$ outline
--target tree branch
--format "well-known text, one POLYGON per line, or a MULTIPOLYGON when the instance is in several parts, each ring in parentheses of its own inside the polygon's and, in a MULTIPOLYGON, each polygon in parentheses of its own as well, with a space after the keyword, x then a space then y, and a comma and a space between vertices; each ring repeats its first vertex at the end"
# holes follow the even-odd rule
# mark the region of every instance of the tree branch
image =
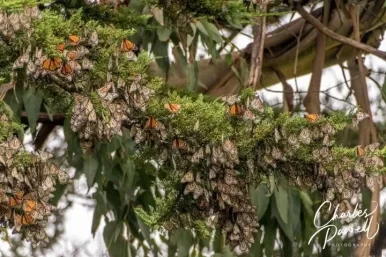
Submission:
MULTIPOLYGON (((319 95, 318 91, 320 91, 322 77, 325 59, 326 51, 326 35, 319 30, 316 43, 316 52, 314 58, 312 70, 312 74, 309 86, 309 90, 303 102, 304 105, 308 113, 319 114, 320 112, 320 102, 319 95)), ((323 23, 327 28, 329 20, 330 6, 331 5, 330 0, 325 0, 323 10, 323 23)))
POLYGON ((295 9, 303 18, 314 26, 319 31, 331 38, 341 43, 348 45, 352 47, 374 55, 384 60, 386 60, 386 52, 384 52, 370 46, 354 40, 353 39, 342 36, 332 31, 327 27, 325 26, 319 21, 310 14, 299 4, 296 5, 295 9))

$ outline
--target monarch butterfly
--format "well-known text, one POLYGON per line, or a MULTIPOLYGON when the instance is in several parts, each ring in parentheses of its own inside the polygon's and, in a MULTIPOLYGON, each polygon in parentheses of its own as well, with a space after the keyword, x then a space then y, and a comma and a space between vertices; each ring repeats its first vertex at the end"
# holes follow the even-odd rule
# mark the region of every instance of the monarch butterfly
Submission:
POLYGON ((73 50, 71 51, 69 51, 66 56, 68 60, 74 60, 78 58, 78 56, 79 56, 77 51, 73 50))
POLYGON ((134 42, 133 44, 130 40, 126 39, 123 39, 125 40, 122 40, 120 49, 121 49, 122 52, 129 52, 135 49, 136 48, 134 44, 134 42))
POLYGON ((14 216, 15 226, 17 227, 21 227, 21 225, 29 225, 33 223, 34 221, 34 219, 32 215, 24 212, 25 213, 19 214, 15 213, 14 216))
POLYGON ((255 98, 251 101, 250 106, 251 109, 256 110, 260 112, 262 112, 264 108, 264 104, 262 100, 259 95, 260 94, 255 94, 255 98))
POLYGON ((244 111, 241 105, 236 103, 230 106, 229 107, 228 112, 230 116, 238 116, 243 115, 244 111))
POLYGON ((85 58, 81 60, 83 61, 82 62, 81 64, 83 69, 86 70, 91 70, 93 68, 93 64, 89 59, 85 58))
POLYGON ((10 148, 14 150, 18 150, 21 146, 21 144, 20 140, 16 137, 15 137, 8 143, 10 144, 8 144, 10 148))
POLYGON ((90 39, 89 37, 88 43, 90 46, 94 46, 98 44, 98 35, 96 31, 93 31, 91 34, 90 39))
POLYGON ((111 88, 112 88, 114 84, 112 83, 114 82, 108 82, 106 85, 101 88, 100 87, 97 91, 98 95, 102 97, 102 98, 106 97, 106 96, 111 88))
POLYGON ((54 71, 60 68, 61 66, 61 59, 56 57, 52 58, 49 58, 45 60, 44 60, 42 65, 43 69, 49 70, 50 71, 54 71))
POLYGON ((227 139, 227 140, 224 141, 223 146, 223 150, 228 153, 231 154, 237 154, 237 148, 235 144, 231 141, 227 139))
POLYGON ((194 181, 194 175, 192 171, 189 171, 189 172, 185 174, 181 180, 181 183, 189 183, 194 181))
POLYGON ((181 106, 180 104, 165 103, 164 106, 168 111, 172 113, 176 113, 180 110, 181 106))
POLYGON ((314 123, 315 122, 319 120, 320 116, 321 115, 315 114, 308 114, 304 115, 304 116, 308 122, 314 123))
POLYGON ((29 199, 25 199, 24 201, 23 199, 22 207, 24 212, 30 212, 36 209, 37 205, 37 202, 33 200, 29 199))
POLYGON ((231 96, 227 96, 220 98, 229 105, 232 105, 240 101, 240 97, 236 95, 229 95, 231 96))
POLYGON ((196 185, 196 184, 197 183, 194 182, 186 184, 184 191, 184 193, 185 195, 191 192, 194 192, 196 185))
POLYGON ((378 143, 372 143, 374 144, 367 145, 365 148, 366 152, 368 149, 368 151, 373 152, 378 148, 380 144, 378 143))
POLYGON ((67 76, 73 73, 73 70, 71 66, 66 62, 62 65, 61 71, 60 69, 61 74, 62 74, 66 76, 67 76))
POLYGON ((248 110, 246 110, 243 115, 243 119, 246 120, 254 120, 256 117, 252 111, 248 110))
POLYGON ((146 128, 154 129, 157 128, 158 125, 158 121, 153 117, 149 117, 149 118, 146 123, 145 125, 145 129, 146 128))
POLYGON ((65 47, 65 43, 64 42, 59 44, 56 46, 57 51, 62 52, 63 52, 65 47))
POLYGON ((180 139, 177 138, 173 140, 172 144, 172 148, 177 149, 187 149, 187 145, 186 142, 180 139))
POLYGON ((10 197, 9 198, 9 207, 14 207, 21 204, 23 200, 23 199, 24 192, 22 191, 17 191, 19 192, 12 193, 10 197))
POLYGON ((356 149, 357 156, 361 156, 365 155, 365 151, 361 146, 357 146, 356 149))
POLYGON ((78 45, 80 41, 80 37, 76 35, 69 35, 68 37, 70 41, 70 44, 74 46, 78 45))

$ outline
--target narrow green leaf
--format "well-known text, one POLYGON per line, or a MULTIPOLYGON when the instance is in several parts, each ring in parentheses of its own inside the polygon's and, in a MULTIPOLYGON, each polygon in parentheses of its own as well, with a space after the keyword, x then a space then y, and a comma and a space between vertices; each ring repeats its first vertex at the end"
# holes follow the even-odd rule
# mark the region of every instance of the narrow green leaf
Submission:
POLYGON ((211 23, 206 19, 201 19, 201 23, 204 27, 207 32, 208 36, 217 43, 222 43, 223 41, 222 37, 217 28, 213 23, 211 23))
POLYGON ((187 45, 188 47, 192 44, 194 37, 195 39, 197 29, 196 25, 194 23, 190 23, 190 27, 192 28, 193 35, 188 34, 187 37, 187 45))
POLYGON ((48 115, 50 120, 53 121, 53 115, 54 113, 52 109, 45 104, 44 103, 44 107, 48 115))
MULTIPOLYGON (((283 231, 290 240, 293 240, 293 233, 292 226, 289 222, 285 223, 281 217, 281 215, 280 215, 276 201, 271 206, 272 215, 276 218, 275 219, 283 231)), ((287 208, 287 212, 289 211, 287 208)), ((288 216, 288 213, 287 214, 288 216)))
POLYGON ((187 67, 188 71, 188 89, 192 91, 194 91, 196 88, 197 84, 198 70, 197 63, 195 62, 193 63, 189 63, 187 67))
POLYGON ((268 257, 272 257, 274 248, 274 245, 276 237, 276 225, 273 219, 267 219, 267 221, 264 225, 264 236, 263 243, 265 251, 266 256, 268 257))
POLYGON ((137 217, 137 222, 142 234, 151 247, 150 229, 142 220, 142 219, 136 215, 137 217))
POLYGON ((270 194, 268 189, 266 185, 264 184, 260 184, 256 189, 252 186, 250 186, 250 190, 251 200, 252 204, 257 207, 257 216, 259 220, 263 217, 268 207, 270 200, 270 194))
POLYGON ((128 192, 132 190, 132 186, 134 181, 135 173, 135 167, 134 163, 131 159, 127 159, 124 163, 121 163, 121 168, 123 172, 122 189, 124 192, 128 192))
POLYGON ((292 189, 290 189, 289 192, 289 225, 291 225, 293 234, 297 229, 297 226, 298 228, 300 222, 301 202, 298 191, 296 191, 292 189))
POLYGON ((157 34, 160 41, 165 42, 169 40, 171 33, 172 32, 170 28, 168 27, 161 27, 157 29, 157 34))
POLYGON ((190 231, 186 230, 182 228, 179 228, 176 232, 177 237, 178 241, 177 240, 178 252, 178 257, 185 257, 189 255, 189 251, 191 247, 193 244, 193 237, 190 231))
POLYGON ((104 200, 101 192, 96 192, 94 195, 95 200, 96 198, 96 204, 93 216, 92 226, 91 231, 94 238, 95 236, 95 234, 99 226, 102 215, 105 213, 105 202, 104 200))
POLYGON ((106 244, 110 257, 131 257, 130 245, 128 241, 123 237, 122 233, 124 230, 123 226, 125 225, 122 223, 118 224, 114 221, 106 224, 103 235, 106 244))
POLYGON ((163 9, 157 7, 153 7, 152 10, 151 9, 154 18, 160 25, 164 26, 164 20, 163 9))
POLYGON ((288 223, 288 203, 289 197, 288 199, 288 194, 287 190, 283 187, 279 185, 278 185, 277 189, 274 192, 274 196, 276 201, 276 205, 278 209, 280 216, 284 223, 288 223))
POLYGON ((208 32, 204 26, 201 22, 202 21, 197 21, 195 24, 198 30, 206 36, 209 37, 209 36, 208 32))
POLYGON ((308 218, 314 218, 314 212, 312 208, 313 203, 310 197, 307 193, 303 191, 299 191, 299 195, 302 203, 306 211, 308 218))
POLYGON ((221 229, 216 229, 215 231, 213 243, 213 249, 215 253, 221 253, 224 246, 224 240, 223 235, 221 231, 221 229))
POLYGON ((28 122, 32 133, 35 133, 36 129, 37 120, 39 116, 41 106, 43 99, 43 95, 40 91, 36 91, 31 88, 29 88, 25 91, 24 92, 23 97, 23 101, 28 117, 28 122))
POLYGON ((85 174, 87 179, 87 183, 89 188, 94 184, 94 181, 98 167, 98 162, 97 158, 93 155, 86 155, 85 158, 83 165, 83 171, 85 174))

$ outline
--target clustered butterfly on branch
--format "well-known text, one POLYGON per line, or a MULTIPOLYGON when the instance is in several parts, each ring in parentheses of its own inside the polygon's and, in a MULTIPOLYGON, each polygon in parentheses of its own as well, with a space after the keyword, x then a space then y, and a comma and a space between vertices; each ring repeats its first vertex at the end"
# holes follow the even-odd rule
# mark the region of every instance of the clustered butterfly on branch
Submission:
MULTIPOLYGON (((2 227, 9 228, 14 228, 14 233, 20 233, 26 240, 31 242, 34 248, 39 242, 48 243, 48 238, 44 229, 47 226, 48 218, 56 208, 48 202, 52 199, 55 189, 56 180, 61 184, 72 183, 67 173, 61 170, 54 164, 46 161, 53 156, 45 152, 39 152, 32 154, 25 151, 21 142, 15 136, 11 139, 0 143, 0 223, 2 227)), ((0 126, 10 121, 8 117, 3 112, 0 116, 0 126)))
MULTIPOLYGON (((319 190, 336 205, 356 194, 372 170, 382 168, 381 152, 376 145, 356 149, 357 154, 351 149, 334 146, 334 138, 343 121, 308 113, 305 118, 282 115, 275 119, 271 107, 265 106, 259 95, 244 89, 240 95, 227 96, 213 101, 195 100, 191 98, 172 97, 172 92, 165 96, 165 88, 158 88, 150 82, 145 70, 131 72, 130 67, 141 61, 134 53, 136 46, 123 36, 110 46, 96 31, 89 32, 85 30, 84 34, 68 34, 63 42, 55 46, 55 55, 46 54, 44 49, 38 48, 34 53, 29 46, 15 62, 13 68, 21 72, 25 70, 28 77, 38 86, 50 82, 68 90, 73 98, 70 123, 72 131, 77 133, 84 151, 90 153, 98 151, 95 146, 99 142, 107 142, 123 133, 122 124, 127 128, 138 147, 138 153, 144 160, 153 159, 162 168, 171 172, 164 181, 178 178, 177 187, 167 189, 179 191, 176 203, 159 221, 167 229, 185 226, 179 217, 186 214, 193 219, 209 221, 208 226, 214 226, 226 233, 227 243, 233 248, 238 247, 243 252, 251 247, 258 228, 258 219, 255 207, 251 204, 248 189, 250 185, 255 185, 273 175, 283 174, 293 185, 313 190, 319 190), (209 138, 217 133, 223 133, 221 138, 209 138), (216 109, 215 116, 209 116, 210 109, 216 109), (102 52, 106 48, 113 48, 113 52, 102 52), (103 74, 103 76, 90 76, 90 74, 103 74), (180 122, 194 125, 182 126, 180 122), (202 105, 198 111, 198 102, 202 105)), ((354 126, 368 115, 358 111, 353 121, 354 126)), ((12 203, 22 200, 25 194, 14 192, 12 203)), ((379 181, 368 178, 366 184, 370 187, 379 181)), ((346 203, 339 211, 350 208, 346 203)), ((35 227, 24 224, 26 228, 35 227)))

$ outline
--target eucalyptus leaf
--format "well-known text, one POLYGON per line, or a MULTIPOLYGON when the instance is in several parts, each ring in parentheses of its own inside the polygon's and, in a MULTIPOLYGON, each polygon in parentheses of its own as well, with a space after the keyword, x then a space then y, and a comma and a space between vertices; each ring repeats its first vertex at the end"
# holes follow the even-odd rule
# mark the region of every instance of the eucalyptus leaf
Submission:
POLYGON ((192 62, 194 63, 189 63, 187 67, 188 69, 188 89, 192 91, 196 88, 197 84, 198 70, 197 62, 192 62))
POLYGON ((43 99, 43 95, 41 91, 36 91, 32 88, 28 88, 28 89, 24 91, 23 97, 23 101, 28 117, 28 122, 32 133, 35 133, 36 129, 36 126, 40 111, 41 106, 43 99))
POLYGON ((208 36, 217 43, 222 43, 223 41, 222 37, 217 28, 213 23, 211 23, 206 19, 201 19, 201 23, 204 27, 207 32, 208 36))
POLYGON ((252 204, 257 207, 257 216, 259 220, 263 217, 265 213, 268 208, 270 200, 270 195, 269 190, 265 184, 260 184, 256 189, 252 186, 250 186, 250 190, 251 200, 252 204))
POLYGON ((268 257, 272 257, 273 255, 274 246, 276 237, 276 225, 273 219, 267 219, 267 221, 264 225, 264 236, 263 243, 265 251, 266 256, 268 257))
POLYGON ((310 197, 307 193, 303 191, 299 191, 299 194, 302 204, 304 207, 306 211, 308 218, 314 218, 314 212, 312 208, 313 204, 313 203, 310 197))
POLYGON ((93 236, 94 238, 95 236, 95 234, 99 226, 102 215, 106 212, 105 200, 104 200, 101 192, 97 192, 94 195, 95 200, 96 198, 96 204, 93 216, 91 232, 93 236))
POLYGON ((164 26, 164 18, 163 9, 158 7, 155 7, 151 9, 152 14, 155 19, 160 25, 164 26))
POLYGON ((192 28, 193 35, 188 34, 187 37, 187 46, 189 47, 192 43, 195 37, 196 37, 197 25, 196 27, 195 23, 190 23, 190 27, 192 28))
POLYGON ((96 157, 93 155, 89 154, 85 156, 85 158, 83 166, 83 172, 85 173, 87 180, 87 184, 89 188, 94 184, 94 180, 98 169, 98 161, 96 157))
POLYGON ((189 256, 189 251, 191 247, 193 244, 193 237, 190 231, 186 230, 182 228, 178 228, 180 229, 177 229, 176 234, 177 238, 178 254, 179 257, 184 257, 189 256))
POLYGON ((279 185, 278 186, 276 190, 274 190, 274 195, 279 214, 284 223, 288 223, 288 212, 289 198, 287 190, 283 187, 279 185))
POLYGON ((157 29, 157 33, 159 40, 164 42, 169 40, 171 33, 172 32, 170 28, 166 27, 161 27, 157 29))
POLYGON ((106 224, 103 235, 106 244, 110 257, 131 257, 130 245, 128 241, 124 238, 122 234, 123 228, 123 223, 119 224, 115 222, 110 222, 106 224))

